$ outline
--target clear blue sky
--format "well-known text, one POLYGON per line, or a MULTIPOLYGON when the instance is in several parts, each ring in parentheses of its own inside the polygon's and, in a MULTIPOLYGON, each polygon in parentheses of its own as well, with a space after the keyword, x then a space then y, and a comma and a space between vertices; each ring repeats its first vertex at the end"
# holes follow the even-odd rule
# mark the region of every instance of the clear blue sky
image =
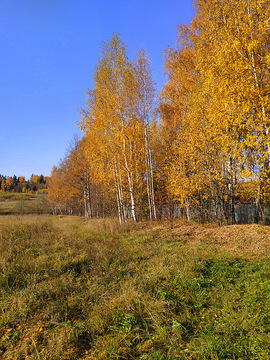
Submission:
POLYGON ((85 106, 85 95, 88 88, 93 88, 92 75, 99 56, 101 42, 110 39, 113 33, 118 33, 127 46, 130 58, 134 58, 138 48, 145 47, 152 62, 155 79, 160 90, 165 81, 163 74, 163 51, 168 46, 174 46, 176 37, 175 27, 182 23, 188 24, 194 15, 192 8, 192 0, 95 0, 0 0, 0 142, 1 146, 0 157, 0 174, 11 176, 20 175, 29 178, 32 173, 50 175, 52 165, 57 165, 74 134, 80 132, 75 123, 80 120, 78 109, 85 106))

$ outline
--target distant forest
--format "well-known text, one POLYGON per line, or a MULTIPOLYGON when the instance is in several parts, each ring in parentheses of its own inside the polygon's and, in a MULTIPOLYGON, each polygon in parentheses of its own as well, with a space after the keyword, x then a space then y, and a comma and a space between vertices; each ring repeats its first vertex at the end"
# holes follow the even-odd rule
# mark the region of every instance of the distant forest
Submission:
POLYGON ((44 177, 43 175, 35 175, 33 174, 30 179, 31 180, 26 180, 24 176, 18 176, 14 175, 13 177, 9 176, 5 176, 0 174, 0 191, 5 191, 23 193, 37 193, 35 192, 43 193, 47 193, 47 187, 48 177, 44 177))

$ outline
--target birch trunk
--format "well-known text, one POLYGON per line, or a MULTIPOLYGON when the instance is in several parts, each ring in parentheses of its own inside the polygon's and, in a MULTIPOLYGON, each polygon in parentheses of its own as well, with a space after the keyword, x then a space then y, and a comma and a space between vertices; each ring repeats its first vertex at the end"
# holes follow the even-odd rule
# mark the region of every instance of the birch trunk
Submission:
POLYGON ((145 125, 144 128, 145 151, 146 176, 147 188, 148 203, 149 209, 149 216, 152 221, 152 219, 156 220, 156 211, 155 202, 154 191, 153 172, 152 159, 150 146, 149 135, 147 129, 147 125, 145 125))
POLYGON ((186 211, 187 220, 190 221, 190 208, 188 203, 186 199, 185 201, 185 205, 186 211))
POLYGON ((126 221, 125 206, 124 208, 122 193, 122 189, 121 178, 117 168, 116 159, 114 162, 114 171, 115 187, 117 202, 118 212, 118 216, 120 224, 121 224, 126 221))
POLYGON ((84 207, 85 217, 87 218, 92 216, 91 206, 90 197, 90 191, 89 180, 89 176, 86 172, 84 175, 85 179, 84 188, 84 207))
POLYGON ((129 187, 129 191, 131 204, 131 216, 134 222, 135 220, 136 222, 135 202, 134 200, 133 189, 133 183, 129 168, 127 163, 127 159, 125 153, 124 155, 125 165, 127 173, 128 183, 129 187))

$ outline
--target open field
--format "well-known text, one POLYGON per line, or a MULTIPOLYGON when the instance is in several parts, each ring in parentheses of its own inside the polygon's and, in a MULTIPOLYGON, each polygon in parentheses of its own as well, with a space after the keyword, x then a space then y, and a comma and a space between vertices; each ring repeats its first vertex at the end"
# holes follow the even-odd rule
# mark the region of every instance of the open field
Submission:
POLYGON ((0 215, 21 214, 43 214, 50 213, 51 211, 46 195, 42 194, 43 195, 38 195, 26 193, 0 192, 0 215))
POLYGON ((127 225, 119 229, 117 222, 112 220, 87 220, 80 218, 56 217, 43 215, 0 216, 0 359, 86 359, 149 359, 153 360, 178 359, 247 359, 270 359, 270 268, 269 251, 270 228, 260 225, 237 225, 228 227, 204 226, 178 222, 172 231, 165 223, 142 223, 127 225))

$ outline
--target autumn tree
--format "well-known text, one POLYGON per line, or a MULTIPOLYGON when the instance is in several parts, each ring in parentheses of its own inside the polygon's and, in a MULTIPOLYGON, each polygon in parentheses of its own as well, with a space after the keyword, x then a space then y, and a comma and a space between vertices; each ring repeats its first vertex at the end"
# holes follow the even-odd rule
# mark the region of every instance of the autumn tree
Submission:
POLYGON ((258 189, 253 197, 260 193, 269 164, 268 127, 269 102, 267 96, 269 84, 269 7, 267 1, 252 2, 243 0, 237 1, 207 1, 199 0, 195 3, 196 15, 189 27, 181 25, 178 29, 178 40, 176 49, 168 49, 166 56, 166 69, 169 79, 163 90, 160 108, 162 116, 162 128, 161 142, 164 148, 166 137, 171 143, 170 152, 161 158, 168 162, 168 169, 163 172, 168 175, 168 186, 174 198, 183 203, 192 203, 203 209, 209 208, 209 214, 222 215, 221 220, 230 223, 234 221, 234 200, 242 185, 248 183, 253 184, 257 177, 258 189))
POLYGON ((224 151, 228 154, 229 160, 227 168, 228 175, 231 179, 229 184, 232 190, 235 186, 235 171, 240 179, 252 181, 257 178, 258 186, 257 194, 252 195, 258 199, 261 187, 268 172, 269 164, 269 103, 268 99, 269 87, 269 2, 264 0, 255 2, 242 0, 236 2, 223 0, 218 2, 212 1, 197 1, 197 16, 194 20, 194 32, 199 34, 197 53, 200 63, 201 72, 208 82, 208 91, 211 95, 211 106, 209 110, 209 116, 215 124, 217 130, 221 135, 220 139, 224 151))
POLYGON ((5 183, 5 190, 7 191, 11 190, 11 189, 13 185, 13 180, 11 176, 7 176, 5 183))
POLYGON ((153 80, 150 60, 147 55, 145 49, 142 49, 137 52, 137 56, 135 62, 135 76, 137 108, 137 114, 143 130, 144 140, 145 171, 147 195, 148 201, 149 215, 150 219, 157 219, 155 200, 154 177, 153 147, 154 143, 152 127, 155 118, 156 102, 156 95, 155 84, 153 80))
POLYGON ((125 44, 118 35, 113 35, 111 40, 102 44, 102 51, 94 75, 94 90, 89 91, 88 96, 87 109, 82 112, 82 127, 85 131, 89 146, 87 153, 89 158, 98 165, 100 177, 108 183, 114 186, 118 211, 118 215, 120 222, 126 221, 129 216, 135 221, 140 214, 142 203, 142 194, 144 190, 146 177, 148 199, 151 216, 155 217, 155 209, 153 187, 153 175, 150 139, 150 123, 152 114, 153 94, 153 82, 150 76, 150 68, 146 53, 142 51, 138 54, 137 60, 134 64, 128 58, 125 44))

